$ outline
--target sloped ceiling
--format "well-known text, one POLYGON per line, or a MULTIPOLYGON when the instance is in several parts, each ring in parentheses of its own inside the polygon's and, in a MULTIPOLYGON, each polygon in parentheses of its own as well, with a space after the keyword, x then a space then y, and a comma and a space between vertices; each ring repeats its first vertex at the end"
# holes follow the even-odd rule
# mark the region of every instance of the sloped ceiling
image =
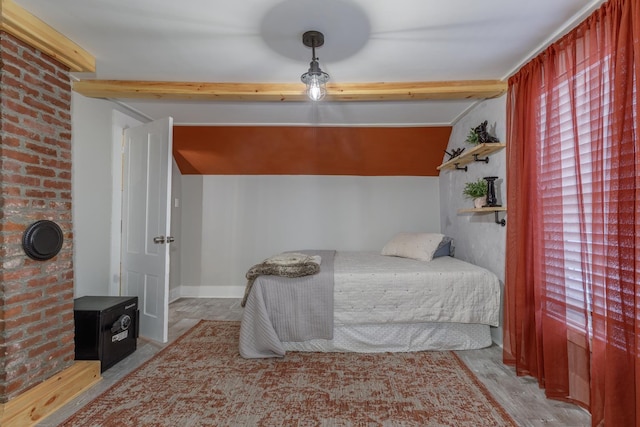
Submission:
MULTIPOLYGON (((534 2, 507 0, 395 0, 254 0, 234 1, 186 0, 179 2, 171 0, 15 0, 18 4, 84 48, 96 57, 96 72, 90 75, 76 74, 80 81, 97 79, 177 82, 297 84, 304 90, 298 78, 309 66, 312 51, 301 43, 302 32, 312 29, 325 33, 325 45, 316 50, 322 69, 330 74, 334 85, 478 80, 504 80, 537 51, 581 20, 601 4, 603 0, 539 0, 534 2)), ((129 94, 111 97, 150 118, 173 116, 177 124, 451 124, 477 100, 471 99, 439 100, 335 102, 299 102, 197 101, 186 99, 143 99, 129 94)))

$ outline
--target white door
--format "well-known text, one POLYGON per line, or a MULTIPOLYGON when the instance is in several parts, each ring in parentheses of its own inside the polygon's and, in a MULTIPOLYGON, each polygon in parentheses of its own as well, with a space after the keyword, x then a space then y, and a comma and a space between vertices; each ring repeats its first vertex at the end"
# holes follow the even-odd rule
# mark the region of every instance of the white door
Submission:
POLYGON ((125 130, 122 214, 122 271, 121 294, 125 296, 138 296, 140 315, 140 335, 161 342, 166 342, 168 338, 169 256, 170 230, 171 159, 172 141, 172 118, 167 118, 125 130))

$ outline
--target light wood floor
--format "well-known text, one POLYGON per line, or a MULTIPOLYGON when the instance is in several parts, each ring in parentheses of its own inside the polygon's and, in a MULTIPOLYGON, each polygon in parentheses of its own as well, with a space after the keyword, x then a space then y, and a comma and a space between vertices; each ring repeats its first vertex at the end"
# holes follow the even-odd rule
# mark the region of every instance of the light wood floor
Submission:
MULTIPOLYGON (((575 405, 546 399, 543 392, 538 386, 536 381, 530 378, 516 376, 513 369, 502 364, 501 359, 501 348, 495 345, 487 349, 460 351, 456 352, 484 384, 496 399, 521 426, 552 426, 575 427, 590 425, 590 414, 575 405)), ((170 304, 169 329, 169 343, 174 340, 202 319, 240 321, 242 312, 239 299, 198 299, 184 298, 170 304)), ((51 427, 56 426, 120 379, 151 357, 168 344, 162 344, 152 341, 139 339, 136 352, 103 373, 103 380, 91 389, 71 402, 39 424, 40 427, 51 427)))

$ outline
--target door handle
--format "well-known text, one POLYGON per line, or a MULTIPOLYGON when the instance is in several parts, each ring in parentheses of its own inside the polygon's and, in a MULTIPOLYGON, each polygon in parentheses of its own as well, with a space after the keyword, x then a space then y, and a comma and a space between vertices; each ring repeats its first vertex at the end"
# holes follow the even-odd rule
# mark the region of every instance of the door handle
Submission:
POLYGON ((165 236, 158 236, 153 238, 153 242, 156 244, 164 244, 165 242, 165 236))
POLYGON ((175 241, 175 238, 171 236, 167 236, 166 239, 166 243, 171 243, 175 241))

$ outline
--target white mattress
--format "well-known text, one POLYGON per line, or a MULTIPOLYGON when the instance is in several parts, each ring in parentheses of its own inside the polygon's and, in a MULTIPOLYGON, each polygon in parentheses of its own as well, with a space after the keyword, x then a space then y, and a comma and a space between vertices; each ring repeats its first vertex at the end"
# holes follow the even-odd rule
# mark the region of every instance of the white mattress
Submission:
POLYGON ((500 293, 499 281, 496 275, 485 269, 451 257, 441 257, 428 262, 381 255, 375 252, 348 252, 338 251, 335 256, 334 275, 334 307, 335 325, 353 325, 399 323, 403 324, 433 322, 481 324, 499 326, 500 293))

